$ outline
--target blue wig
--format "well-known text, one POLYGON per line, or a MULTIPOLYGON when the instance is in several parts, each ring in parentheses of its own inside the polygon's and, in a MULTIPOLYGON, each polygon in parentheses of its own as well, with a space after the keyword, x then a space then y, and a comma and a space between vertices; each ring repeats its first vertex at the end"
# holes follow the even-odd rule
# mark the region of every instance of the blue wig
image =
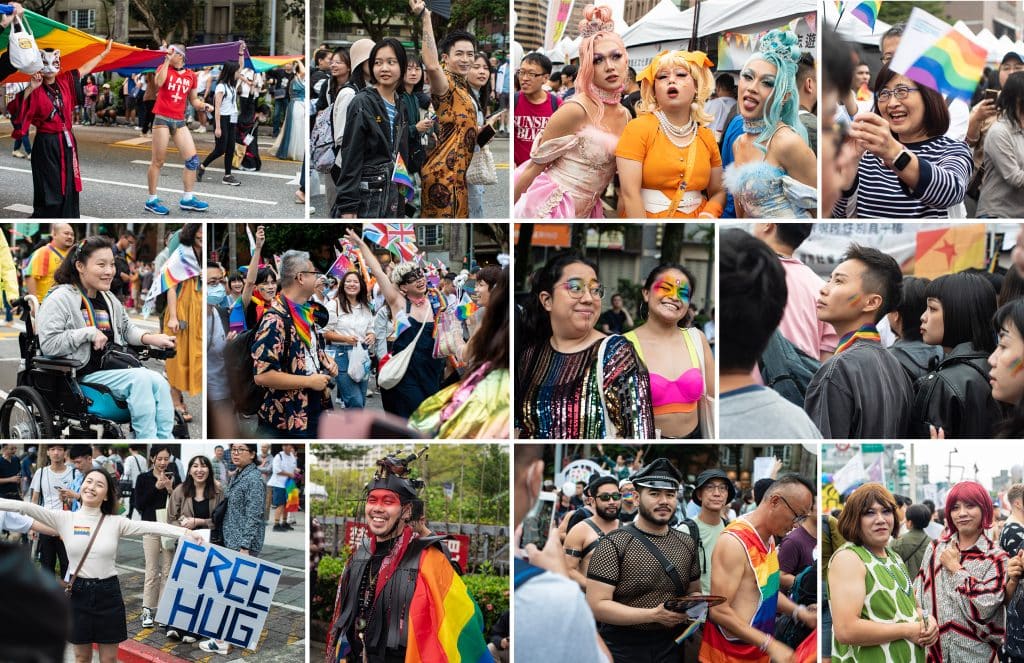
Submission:
POLYGON ((748 59, 748 63, 753 60, 760 59, 776 67, 777 71, 774 88, 765 103, 765 130, 758 135, 753 143, 767 155, 767 146, 776 131, 780 122, 789 126, 808 143, 807 131, 799 119, 799 95, 796 82, 796 76, 801 55, 797 37, 792 31, 771 30, 761 40, 758 51, 748 59))

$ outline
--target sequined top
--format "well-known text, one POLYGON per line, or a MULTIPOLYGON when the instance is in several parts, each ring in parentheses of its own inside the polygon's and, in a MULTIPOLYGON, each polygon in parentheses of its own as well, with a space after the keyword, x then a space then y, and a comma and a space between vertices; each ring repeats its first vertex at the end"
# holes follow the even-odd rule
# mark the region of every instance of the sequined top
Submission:
MULTIPOLYGON (((603 439, 607 437, 601 395, 598 389, 597 360, 602 341, 598 339, 589 347, 575 353, 560 353, 547 342, 529 347, 517 361, 516 393, 518 406, 516 425, 522 437, 549 439, 603 439)), ((650 439, 654 434, 649 378, 632 345, 623 336, 613 335, 607 344, 604 359, 604 398, 608 408, 608 415, 621 438, 650 439)))
POLYGON ((812 218, 816 217, 817 193, 815 188, 802 183, 786 174, 783 168, 761 161, 742 164, 733 164, 725 169, 724 182, 727 189, 742 206, 747 218, 812 218))

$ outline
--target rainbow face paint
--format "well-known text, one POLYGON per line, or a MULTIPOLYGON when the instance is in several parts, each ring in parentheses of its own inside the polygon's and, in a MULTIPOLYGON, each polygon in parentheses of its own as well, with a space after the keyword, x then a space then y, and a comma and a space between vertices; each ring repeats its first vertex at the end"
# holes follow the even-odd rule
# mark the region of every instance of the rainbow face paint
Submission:
POLYGON ((680 280, 670 281, 667 279, 663 279, 654 283, 652 287, 652 292, 657 294, 662 297, 673 297, 679 300, 685 304, 689 303, 691 295, 690 283, 680 280))
POLYGON ((852 306, 857 304, 861 300, 861 295, 862 294, 858 293, 853 295, 848 298, 848 304, 852 306))
POLYGON ((1024 368, 1024 362, 1021 358, 1017 358, 1012 361, 1009 366, 1010 370, 1011 376, 1016 377, 1024 368))

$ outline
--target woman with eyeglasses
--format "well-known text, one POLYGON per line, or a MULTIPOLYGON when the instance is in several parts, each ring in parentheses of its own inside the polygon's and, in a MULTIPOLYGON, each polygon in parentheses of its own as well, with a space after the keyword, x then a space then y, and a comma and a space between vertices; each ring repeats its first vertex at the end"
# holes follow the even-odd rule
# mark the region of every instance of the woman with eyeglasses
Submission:
POLYGON ((862 151, 856 178, 851 188, 844 191, 833 209, 833 217, 878 218, 950 218, 950 208, 955 208, 963 202, 973 168, 971 153, 967 143, 944 136, 949 127, 950 117, 946 102, 940 94, 884 66, 875 79, 875 104, 872 112, 858 113, 851 124, 848 134, 862 151))
POLYGON ((605 291, 599 281, 596 265, 572 252, 561 252, 552 257, 533 277, 530 296, 524 305, 518 333, 515 424, 518 437, 557 439, 651 438, 655 435, 648 374, 632 345, 625 337, 617 335, 606 336, 594 328, 605 291))
POLYGON ((896 504, 892 494, 879 483, 866 483, 853 491, 847 499, 838 520, 839 531, 847 541, 832 556, 829 562, 827 579, 832 620, 832 663, 843 663, 861 661, 890 661, 904 663, 925 663, 926 648, 934 645, 938 637, 937 623, 933 617, 923 618, 904 561, 889 547, 890 540, 898 534, 900 525, 895 516, 896 504))
POLYGON ((515 218, 604 218, 601 196, 613 178, 616 168, 615 149, 631 115, 620 103, 627 77, 628 54, 620 36, 615 32, 610 8, 588 6, 580 26, 580 63, 575 94, 555 111, 531 150, 530 159, 515 169, 515 218))
POLYGON ((679 323, 687 313, 695 283, 692 275, 683 265, 666 262, 650 272, 641 291, 647 321, 624 335, 631 343, 649 373, 651 401, 657 438, 703 438, 701 423, 706 427, 713 425, 714 414, 710 407, 701 412, 698 406, 706 396, 713 397, 715 392, 714 361, 708 341, 701 331, 692 327, 681 330, 679 323))
POLYGON ((359 247, 363 261, 377 281, 395 323, 396 337, 389 353, 392 357, 411 345, 415 344, 411 359, 400 382, 392 388, 380 390, 385 411, 407 419, 430 396, 440 389, 445 360, 433 357, 435 317, 440 307, 441 300, 435 291, 428 291, 427 281, 423 270, 412 263, 405 262, 394 265, 389 278, 365 241, 351 229, 346 229, 346 237, 359 247))
POLYGON ((938 640, 928 648, 928 661, 996 661, 997 656, 1004 637, 1004 599, 1014 594, 1024 567, 1019 558, 1008 559, 1007 553, 998 547, 986 533, 993 523, 994 511, 991 496, 981 484, 971 481, 962 481, 952 487, 946 498, 944 512, 946 527, 942 534, 927 547, 919 572, 914 581, 914 591, 924 614, 942 626, 938 640))

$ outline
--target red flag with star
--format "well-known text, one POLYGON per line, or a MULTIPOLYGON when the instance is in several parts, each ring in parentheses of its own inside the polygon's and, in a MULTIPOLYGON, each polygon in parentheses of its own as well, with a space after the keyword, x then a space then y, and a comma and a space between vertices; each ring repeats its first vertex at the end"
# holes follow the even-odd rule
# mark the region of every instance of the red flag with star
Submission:
POLYGON ((958 272, 970 268, 984 268, 986 264, 986 229, 984 224, 969 224, 940 229, 921 231, 916 234, 916 246, 914 276, 932 279, 942 275, 958 272))

